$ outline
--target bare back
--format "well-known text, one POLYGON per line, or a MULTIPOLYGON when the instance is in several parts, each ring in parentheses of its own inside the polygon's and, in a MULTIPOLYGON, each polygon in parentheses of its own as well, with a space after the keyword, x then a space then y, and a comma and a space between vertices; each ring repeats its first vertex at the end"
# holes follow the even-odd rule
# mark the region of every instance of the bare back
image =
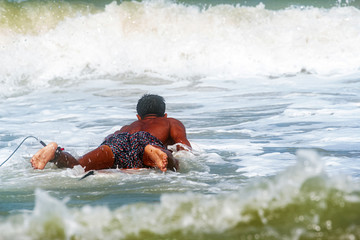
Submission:
POLYGON ((186 131, 184 125, 178 120, 173 118, 169 118, 165 115, 164 117, 148 116, 142 119, 138 115, 138 120, 128 125, 123 126, 118 132, 127 132, 131 134, 136 133, 134 132, 144 131, 148 132, 157 138, 166 146, 171 145, 177 143, 181 143, 186 145, 191 148, 190 142, 186 139, 186 131))

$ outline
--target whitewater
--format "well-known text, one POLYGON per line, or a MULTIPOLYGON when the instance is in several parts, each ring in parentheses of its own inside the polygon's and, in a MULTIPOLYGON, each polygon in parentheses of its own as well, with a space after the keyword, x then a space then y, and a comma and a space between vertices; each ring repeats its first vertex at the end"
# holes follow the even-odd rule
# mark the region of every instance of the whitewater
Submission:
POLYGON ((136 102, 144 93, 162 94, 166 101, 168 115, 184 122, 193 152, 175 151, 174 155, 180 159, 180 171, 163 173, 157 170, 123 171, 95 175, 79 180, 86 173, 81 167, 60 170, 50 163, 44 170, 33 170, 29 160, 41 146, 38 141, 29 138, 0 169, 0 239, 319 239, 360 239, 360 162, 360 13, 358 1, 299 1, 286 4, 282 1, 240 1, 235 3, 227 1, 79 1, 8 1, 0 0, 0 164, 8 157, 26 136, 32 135, 46 142, 54 141, 78 157, 98 146, 106 136, 136 119, 136 102))

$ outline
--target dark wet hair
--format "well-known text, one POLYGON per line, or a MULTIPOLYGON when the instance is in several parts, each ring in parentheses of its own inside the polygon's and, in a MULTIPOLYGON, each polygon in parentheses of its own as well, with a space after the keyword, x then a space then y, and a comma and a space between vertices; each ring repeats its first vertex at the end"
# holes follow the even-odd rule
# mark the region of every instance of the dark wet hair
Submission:
POLYGON ((160 96, 152 94, 144 94, 138 101, 136 109, 138 114, 141 118, 145 117, 146 115, 153 114, 159 117, 163 117, 165 113, 165 109, 166 107, 164 98, 160 96))

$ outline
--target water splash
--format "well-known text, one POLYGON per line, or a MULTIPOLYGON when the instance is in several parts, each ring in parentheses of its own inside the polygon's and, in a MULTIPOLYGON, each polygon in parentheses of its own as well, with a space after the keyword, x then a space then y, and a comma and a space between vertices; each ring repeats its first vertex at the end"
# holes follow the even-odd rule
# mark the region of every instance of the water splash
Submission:
POLYGON ((324 75, 351 73, 359 70, 360 55, 358 22, 360 21, 360 10, 350 7, 323 9, 317 8, 268 10, 261 4, 256 7, 248 7, 228 5, 216 5, 204 9, 197 6, 179 4, 167 1, 132 2, 112 3, 103 8, 95 10, 67 3, 58 7, 41 7, 41 14, 36 14, 37 5, 31 1, 17 11, 6 5, 1 6, 2 11, 14 13, 6 16, 0 25, 1 39, 0 82, 6 87, 1 90, 1 95, 20 90, 77 83, 80 79, 109 78, 118 80, 130 73, 134 76, 149 75, 178 79, 197 77, 215 77, 219 79, 235 78, 246 76, 277 76, 310 73, 324 75))
POLYGON ((160 203, 156 204, 143 203, 124 206, 111 211, 108 207, 95 207, 85 206, 80 209, 66 207, 66 199, 61 201, 57 200, 44 191, 36 190, 36 207, 31 213, 26 213, 0 221, 0 228, 3 239, 10 239, 16 236, 33 239, 42 239, 46 238, 57 239, 115 239, 142 239, 146 238, 169 239, 184 239, 204 237, 208 239, 216 239, 220 236, 227 236, 227 239, 251 238, 262 239, 296 239, 303 238, 312 239, 320 236, 326 239, 336 239, 340 237, 358 237, 360 233, 356 225, 360 220, 358 216, 360 201, 359 189, 352 187, 350 182, 340 184, 339 178, 330 178, 325 174, 321 158, 314 151, 300 151, 298 155, 298 163, 274 177, 261 179, 236 193, 215 196, 190 193, 184 194, 166 194, 161 197, 160 203))

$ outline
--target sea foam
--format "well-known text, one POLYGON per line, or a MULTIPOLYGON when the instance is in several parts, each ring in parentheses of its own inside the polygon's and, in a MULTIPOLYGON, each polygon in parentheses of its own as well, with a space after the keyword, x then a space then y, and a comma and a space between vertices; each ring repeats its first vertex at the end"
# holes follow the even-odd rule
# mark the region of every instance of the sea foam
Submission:
POLYGON ((227 239, 251 238, 262 239, 292 239, 302 237, 311 239, 320 235, 326 238, 334 239, 349 236, 355 236, 359 233, 356 227, 358 216, 354 210, 358 208, 360 199, 357 188, 352 184, 350 179, 346 179, 339 176, 328 176, 324 171, 324 163, 316 152, 310 151, 300 151, 298 155, 297 163, 272 178, 257 179, 247 186, 232 194, 206 195, 193 193, 181 194, 163 194, 159 203, 142 203, 126 205, 112 210, 105 206, 92 206, 86 205, 81 208, 71 208, 66 206, 66 199, 60 201, 53 197, 49 193, 39 189, 35 191, 36 195, 35 207, 33 211, 11 216, 5 222, 0 220, 0 227, 2 239, 12 239, 16 236, 25 239, 129 239, 142 239, 146 238, 169 239, 197 239, 204 236, 208 239, 216 239, 220 236, 227 236, 227 239))
MULTIPOLYGON (((98 9, 75 5, 60 6, 56 8, 44 8, 38 17, 34 16, 33 11, 36 6, 29 3, 23 6, 25 14, 33 14, 27 18, 24 17, 14 24, 0 24, 0 32, 2 36, 0 40, 0 82, 7 87, 1 91, 15 91, 22 87, 35 88, 58 84, 74 83, 80 79, 98 78, 100 76, 115 77, 130 73, 163 76, 174 76, 178 79, 193 77, 214 77, 221 79, 249 76, 276 76, 296 74, 303 72, 321 75, 348 74, 358 71, 360 66, 360 28, 358 24, 360 20, 360 11, 353 7, 334 7, 330 9, 313 8, 292 8, 276 10, 268 10, 262 3, 256 7, 235 6, 224 4, 204 8, 165 1, 132 2, 112 3, 102 9, 98 9), (27 19, 31 19, 31 24, 26 24, 27 19)), ((16 21, 11 16, 6 16, 6 22, 16 21)), ((1 10, 10 11, 9 6, 5 5, 1 10)))

